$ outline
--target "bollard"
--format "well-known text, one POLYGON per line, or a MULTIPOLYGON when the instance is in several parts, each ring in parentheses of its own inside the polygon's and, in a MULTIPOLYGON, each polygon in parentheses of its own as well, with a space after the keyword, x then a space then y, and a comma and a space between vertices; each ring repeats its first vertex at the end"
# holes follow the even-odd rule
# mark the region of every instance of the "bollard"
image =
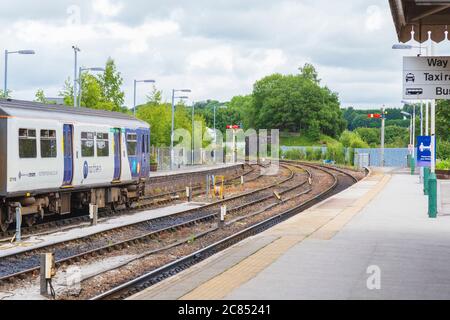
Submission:
POLYGON ((413 157, 410 158, 411 164, 410 166, 411 170, 411 175, 414 175, 415 173, 415 158, 413 157))
POLYGON ((22 214, 22 209, 20 203, 19 203, 15 210, 16 214, 16 232, 15 239, 17 242, 21 242, 21 232, 22 214))
POLYGON ((98 206, 96 205, 90 204, 89 206, 89 210, 91 222, 91 226, 92 225, 94 226, 98 224, 98 206))
POLYGON ((428 213, 430 218, 436 218, 437 216, 437 181, 435 173, 430 173, 430 175, 428 181, 428 195, 429 199, 428 204, 428 213))
POLYGON ((222 227, 220 228, 224 227, 225 223, 225 219, 227 212, 227 207, 228 206, 225 205, 221 206, 221 210, 219 226, 222 227))
POLYGON ((192 191, 191 187, 186 187, 186 194, 187 200, 188 202, 192 202, 192 191))
POLYGON ((426 167, 424 169, 424 195, 428 195, 428 185, 430 172, 430 168, 426 167))
POLYGON ((411 166, 411 156, 409 153, 407 156, 407 167, 410 168, 411 166))
POLYGON ((50 285, 51 294, 54 298, 54 293, 51 281, 53 277, 56 273, 55 264, 54 253, 42 253, 40 257, 40 294, 44 296, 48 296, 49 294, 48 290, 50 285))

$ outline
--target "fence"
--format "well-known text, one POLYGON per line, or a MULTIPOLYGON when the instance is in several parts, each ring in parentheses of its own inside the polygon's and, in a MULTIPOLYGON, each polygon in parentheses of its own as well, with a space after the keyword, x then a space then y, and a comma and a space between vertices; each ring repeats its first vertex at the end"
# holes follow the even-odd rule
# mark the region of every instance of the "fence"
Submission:
MULTIPOLYGON (((407 167, 407 156, 409 152, 407 148, 386 148, 384 152, 384 166, 389 167, 407 167)), ((380 147, 375 149, 355 149, 355 164, 362 162, 364 162, 365 166, 368 161, 368 166, 372 166, 377 167, 382 166, 381 161, 381 151, 380 147), (368 158, 368 160, 364 159, 362 158, 368 158)))
MULTIPOLYGON (((242 154, 242 150, 234 155, 232 153, 228 154, 224 154, 224 149, 220 148, 216 149, 215 151, 210 149, 203 149, 191 150, 183 148, 174 148, 174 164, 172 169, 175 170, 181 169, 193 166, 209 165, 227 163, 240 162, 245 160, 245 155, 242 154)), ((157 171, 166 171, 171 170, 171 149, 168 147, 152 147, 151 152, 152 155, 156 160, 158 166, 157 171)))

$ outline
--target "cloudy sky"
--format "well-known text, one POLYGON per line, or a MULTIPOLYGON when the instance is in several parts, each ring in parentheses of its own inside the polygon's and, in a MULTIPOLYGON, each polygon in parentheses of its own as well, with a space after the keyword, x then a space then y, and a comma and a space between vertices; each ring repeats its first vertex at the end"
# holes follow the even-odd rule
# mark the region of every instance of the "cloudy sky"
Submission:
MULTIPOLYGON (((0 50, 35 49, 37 54, 33 56, 11 55, 9 61, 9 89, 13 90, 13 98, 32 100, 37 89, 44 89, 47 96, 57 96, 66 78, 73 77, 73 44, 81 48, 80 63, 85 66, 102 66, 109 55, 115 59, 125 81, 126 103, 132 105, 132 84, 134 79, 154 78, 168 100, 172 88, 192 88, 191 99, 197 101, 209 99, 226 100, 235 95, 250 93, 254 82, 264 76, 273 73, 293 73, 306 62, 313 63, 317 68, 323 83, 339 93, 342 104, 363 108, 385 105, 398 105, 401 98, 401 55, 414 53, 393 51, 391 47, 396 38, 387 0, 352 0, 340 1, 318 0, 139 0, 39 0, 0 1, 0 50)), ((150 88, 143 84, 139 88, 138 101, 143 103, 150 88)))

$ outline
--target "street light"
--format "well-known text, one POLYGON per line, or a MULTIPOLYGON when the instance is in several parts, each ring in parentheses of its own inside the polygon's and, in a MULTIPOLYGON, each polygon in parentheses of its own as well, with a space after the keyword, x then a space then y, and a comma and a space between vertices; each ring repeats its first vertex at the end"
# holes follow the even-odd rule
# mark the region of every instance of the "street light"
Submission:
MULTIPOLYGON (((216 123, 216 110, 217 106, 218 105, 214 104, 214 152, 214 163, 216 163, 216 154, 217 140, 216 123)), ((226 109, 229 107, 226 105, 223 105, 219 106, 219 109, 226 109)))
POLYGON ((105 70, 104 68, 100 67, 90 67, 88 68, 84 67, 80 67, 79 70, 79 80, 78 78, 79 90, 78 107, 81 107, 82 93, 82 72, 86 71, 99 72, 104 72, 105 70))
POLYGON ((134 115, 136 118, 136 91, 137 83, 156 83, 156 81, 154 80, 134 80, 134 111, 134 115))
POLYGON ((193 92, 189 89, 173 89, 172 92, 172 117, 171 136, 171 159, 170 166, 171 170, 173 170, 174 150, 174 135, 175 117, 175 99, 186 99, 189 97, 177 97, 174 95, 178 92, 186 93, 190 93, 193 92))
POLYGON ((74 51, 74 76, 73 97, 74 108, 76 108, 78 104, 77 103, 77 91, 78 93, 77 86, 77 82, 78 74, 77 76, 78 66, 78 52, 82 52, 81 51, 78 47, 74 45, 72 48, 74 51))
POLYGON ((5 70, 4 89, 4 93, 6 97, 7 91, 7 86, 8 68, 8 55, 11 54, 30 55, 34 55, 36 51, 32 50, 27 50, 11 51, 5 50, 5 70))
POLYGON ((420 49, 420 52, 419 57, 421 54, 421 50, 424 49, 426 50, 426 54, 428 57, 428 47, 416 46, 409 45, 403 44, 394 44, 392 47, 392 49, 397 50, 407 50, 416 49, 420 49))
POLYGON ((412 135, 412 129, 413 119, 412 114, 409 113, 404 111, 400 111, 402 112, 400 113, 406 117, 409 117, 410 119, 410 129, 409 127, 410 135, 410 140, 409 144, 411 145, 413 144, 412 135))

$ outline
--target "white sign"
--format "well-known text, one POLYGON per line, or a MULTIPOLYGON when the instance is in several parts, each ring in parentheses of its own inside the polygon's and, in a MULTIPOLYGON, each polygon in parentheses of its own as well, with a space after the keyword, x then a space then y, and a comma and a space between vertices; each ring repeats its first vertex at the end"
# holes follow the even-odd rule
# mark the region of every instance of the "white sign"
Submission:
POLYGON ((403 98, 416 100, 423 99, 450 99, 450 57, 404 57, 403 64, 403 98))

